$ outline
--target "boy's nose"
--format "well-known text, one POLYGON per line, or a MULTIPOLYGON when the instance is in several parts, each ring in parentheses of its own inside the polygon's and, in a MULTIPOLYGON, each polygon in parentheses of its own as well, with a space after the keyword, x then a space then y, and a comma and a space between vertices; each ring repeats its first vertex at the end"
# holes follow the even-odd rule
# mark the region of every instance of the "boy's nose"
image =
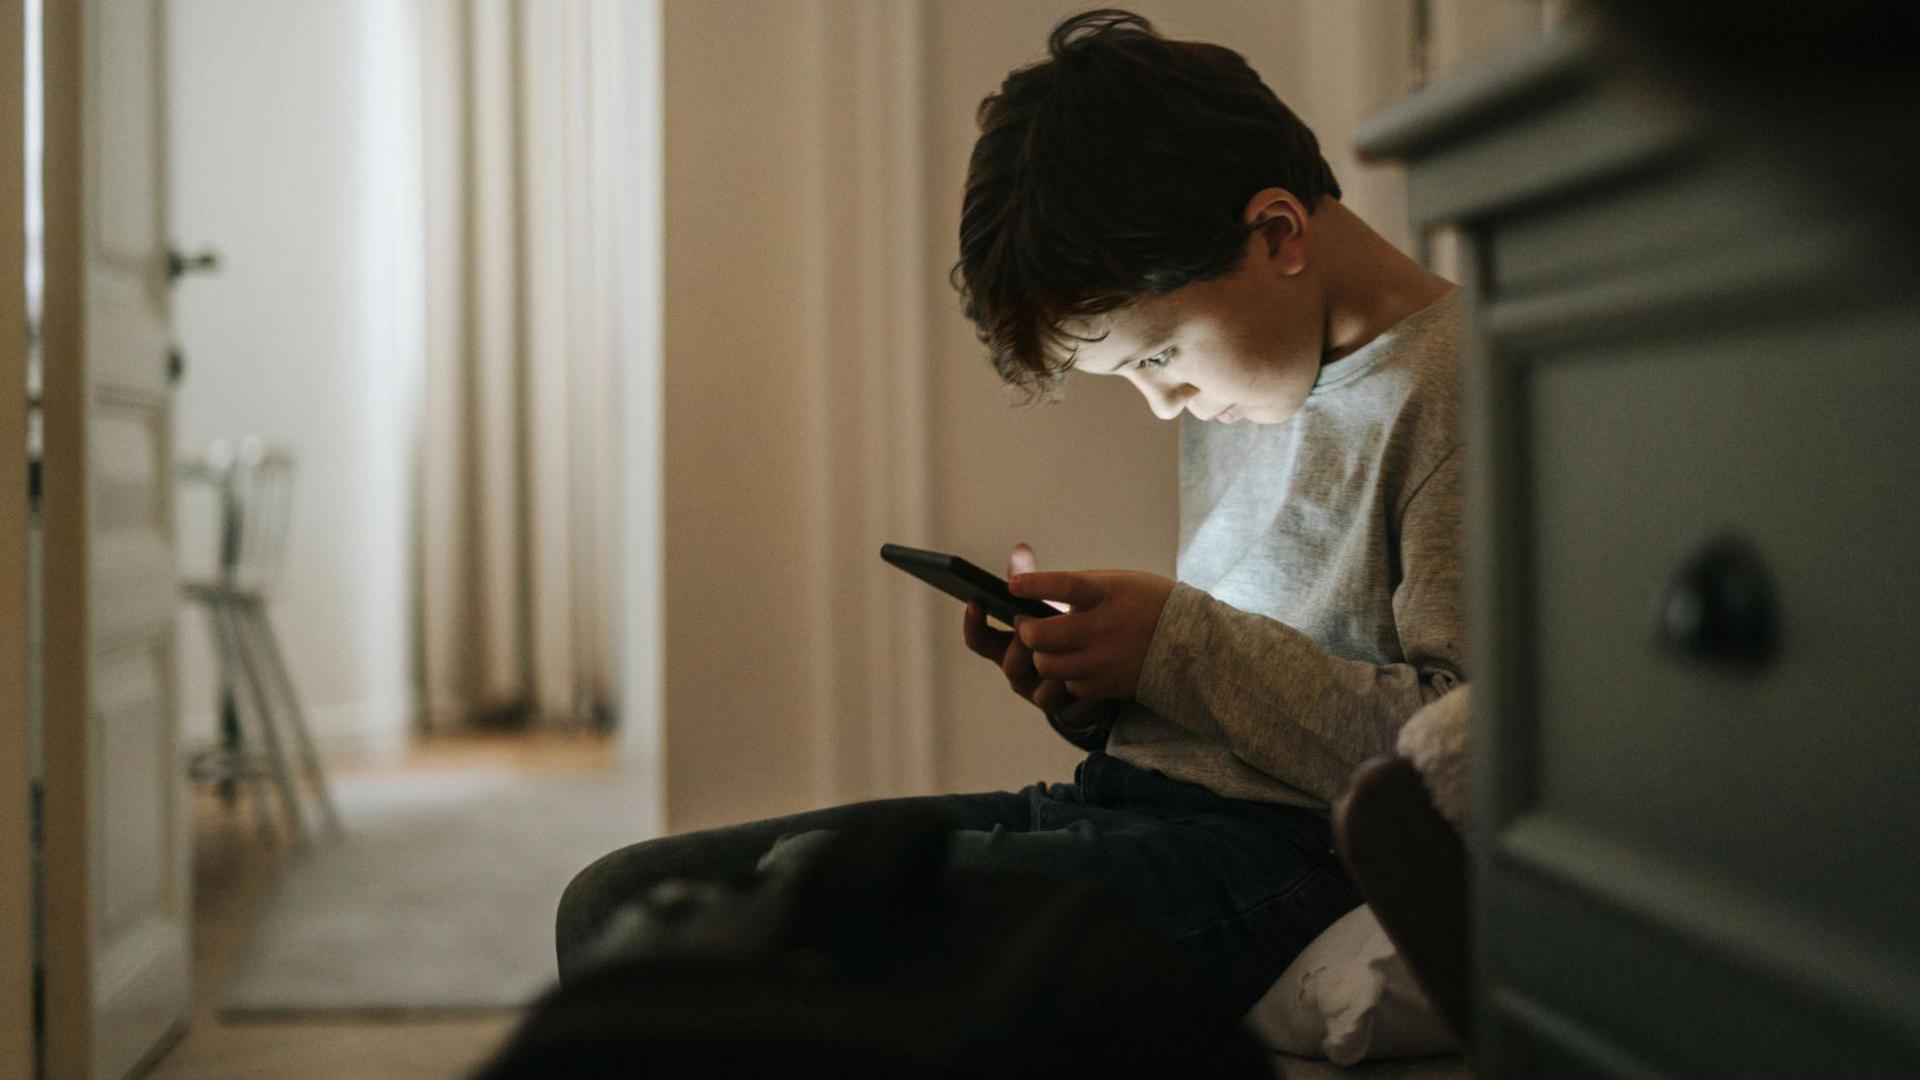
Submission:
POLYGON ((1157 417, 1164 420, 1172 420, 1178 417, 1185 405, 1194 395, 1193 387, 1182 385, 1170 387, 1143 387, 1143 392, 1148 400, 1150 407, 1157 417))

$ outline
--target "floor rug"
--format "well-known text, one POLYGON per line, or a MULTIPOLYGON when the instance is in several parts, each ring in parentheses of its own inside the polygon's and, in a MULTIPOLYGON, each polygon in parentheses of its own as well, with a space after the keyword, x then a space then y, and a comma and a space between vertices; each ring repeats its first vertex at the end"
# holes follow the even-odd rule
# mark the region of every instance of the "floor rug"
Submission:
POLYGON ((635 840, 651 791, 638 777, 615 770, 520 770, 492 767, 361 774, 340 778, 334 786, 346 833, 292 859, 266 902, 222 999, 221 1013, 236 1016, 329 1013, 384 1014, 520 1008, 556 981, 552 928, 558 899, 573 874, 604 853, 635 840))

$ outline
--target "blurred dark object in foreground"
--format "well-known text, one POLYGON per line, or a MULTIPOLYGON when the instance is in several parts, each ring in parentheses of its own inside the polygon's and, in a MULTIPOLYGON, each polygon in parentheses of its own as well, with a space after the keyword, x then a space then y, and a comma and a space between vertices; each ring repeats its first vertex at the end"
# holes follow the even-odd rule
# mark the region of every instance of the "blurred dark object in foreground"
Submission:
POLYGON ((598 967, 544 998, 495 1059, 478 1074, 484 1080, 548 1077, 701 1077, 743 1075, 934 1078, 1010 1075, 1270 1077, 1264 1056, 1234 1014, 1132 913, 1126 901, 1096 882, 953 873, 945 870, 946 833, 936 819, 880 822, 832 836, 743 886, 676 884, 660 887, 613 925, 598 967))
POLYGON ((1913 171, 1920 158, 1920 5, 1912 0, 1751 0, 1738 4, 1675 3, 1670 0, 1593 0, 1593 5, 1649 65, 1714 118, 1727 123, 1826 196, 1847 200, 1900 234, 1887 239, 1910 250, 1920 239, 1920 201, 1913 198, 1913 171))
MULTIPOLYGON (((1415 229, 1454 232, 1473 310, 1465 364, 1466 451, 1482 494, 1469 503, 1475 786, 1470 897, 1474 1067, 1481 1077, 1920 1077, 1920 955, 1912 898, 1920 889, 1920 742, 1911 737, 1920 706, 1920 566, 1908 553, 1920 526, 1912 463, 1920 458, 1920 216, 1905 193, 1916 140, 1912 15, 1886 4, 1713 6, 1592 1, 1603 23, 1579 22, 1485 69, 1461 73, 1375 119, 1356 141, 1363 157, 1405 163, 1415 229)), ((1429 909, 1420 938, 1453 955, 1458 916, 1429 909)))

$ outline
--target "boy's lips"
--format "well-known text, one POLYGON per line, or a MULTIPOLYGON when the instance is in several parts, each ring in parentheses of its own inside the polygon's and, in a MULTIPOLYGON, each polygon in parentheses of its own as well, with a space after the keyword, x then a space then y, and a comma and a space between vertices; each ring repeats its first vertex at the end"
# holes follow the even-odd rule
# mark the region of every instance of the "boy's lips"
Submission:
POLYGON ((1214 422, 1231 423, 1237 421, 1240 417, 1238 405, 1233 404, 1217 412, 1207 419, 1214 422))

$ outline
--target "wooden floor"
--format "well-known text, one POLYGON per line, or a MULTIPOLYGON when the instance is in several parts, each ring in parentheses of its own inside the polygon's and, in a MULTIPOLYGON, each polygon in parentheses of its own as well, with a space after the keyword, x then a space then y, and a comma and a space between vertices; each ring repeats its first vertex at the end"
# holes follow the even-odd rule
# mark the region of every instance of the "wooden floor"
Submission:
MULTIPOLYGON (((463 1076, 502 1042, 519 1018, 514 1012, 433 1019, 222 1020, 214 1011, 227 976, 251 928, 253 916, 287 855, 285 845, 261 837, 245 800, 230 809, 208 791, 195 793, 195 1013, 189 1031, 158 1063, 150 1076, 164 1080, 351 1078, 355 1080, 404 1080, 463 1076)), ((612 753, 604 739, 516 737, 457 738, 423 745, 400 767, 426 769, 499 764, 569 767, 606 763, 612 753)))

